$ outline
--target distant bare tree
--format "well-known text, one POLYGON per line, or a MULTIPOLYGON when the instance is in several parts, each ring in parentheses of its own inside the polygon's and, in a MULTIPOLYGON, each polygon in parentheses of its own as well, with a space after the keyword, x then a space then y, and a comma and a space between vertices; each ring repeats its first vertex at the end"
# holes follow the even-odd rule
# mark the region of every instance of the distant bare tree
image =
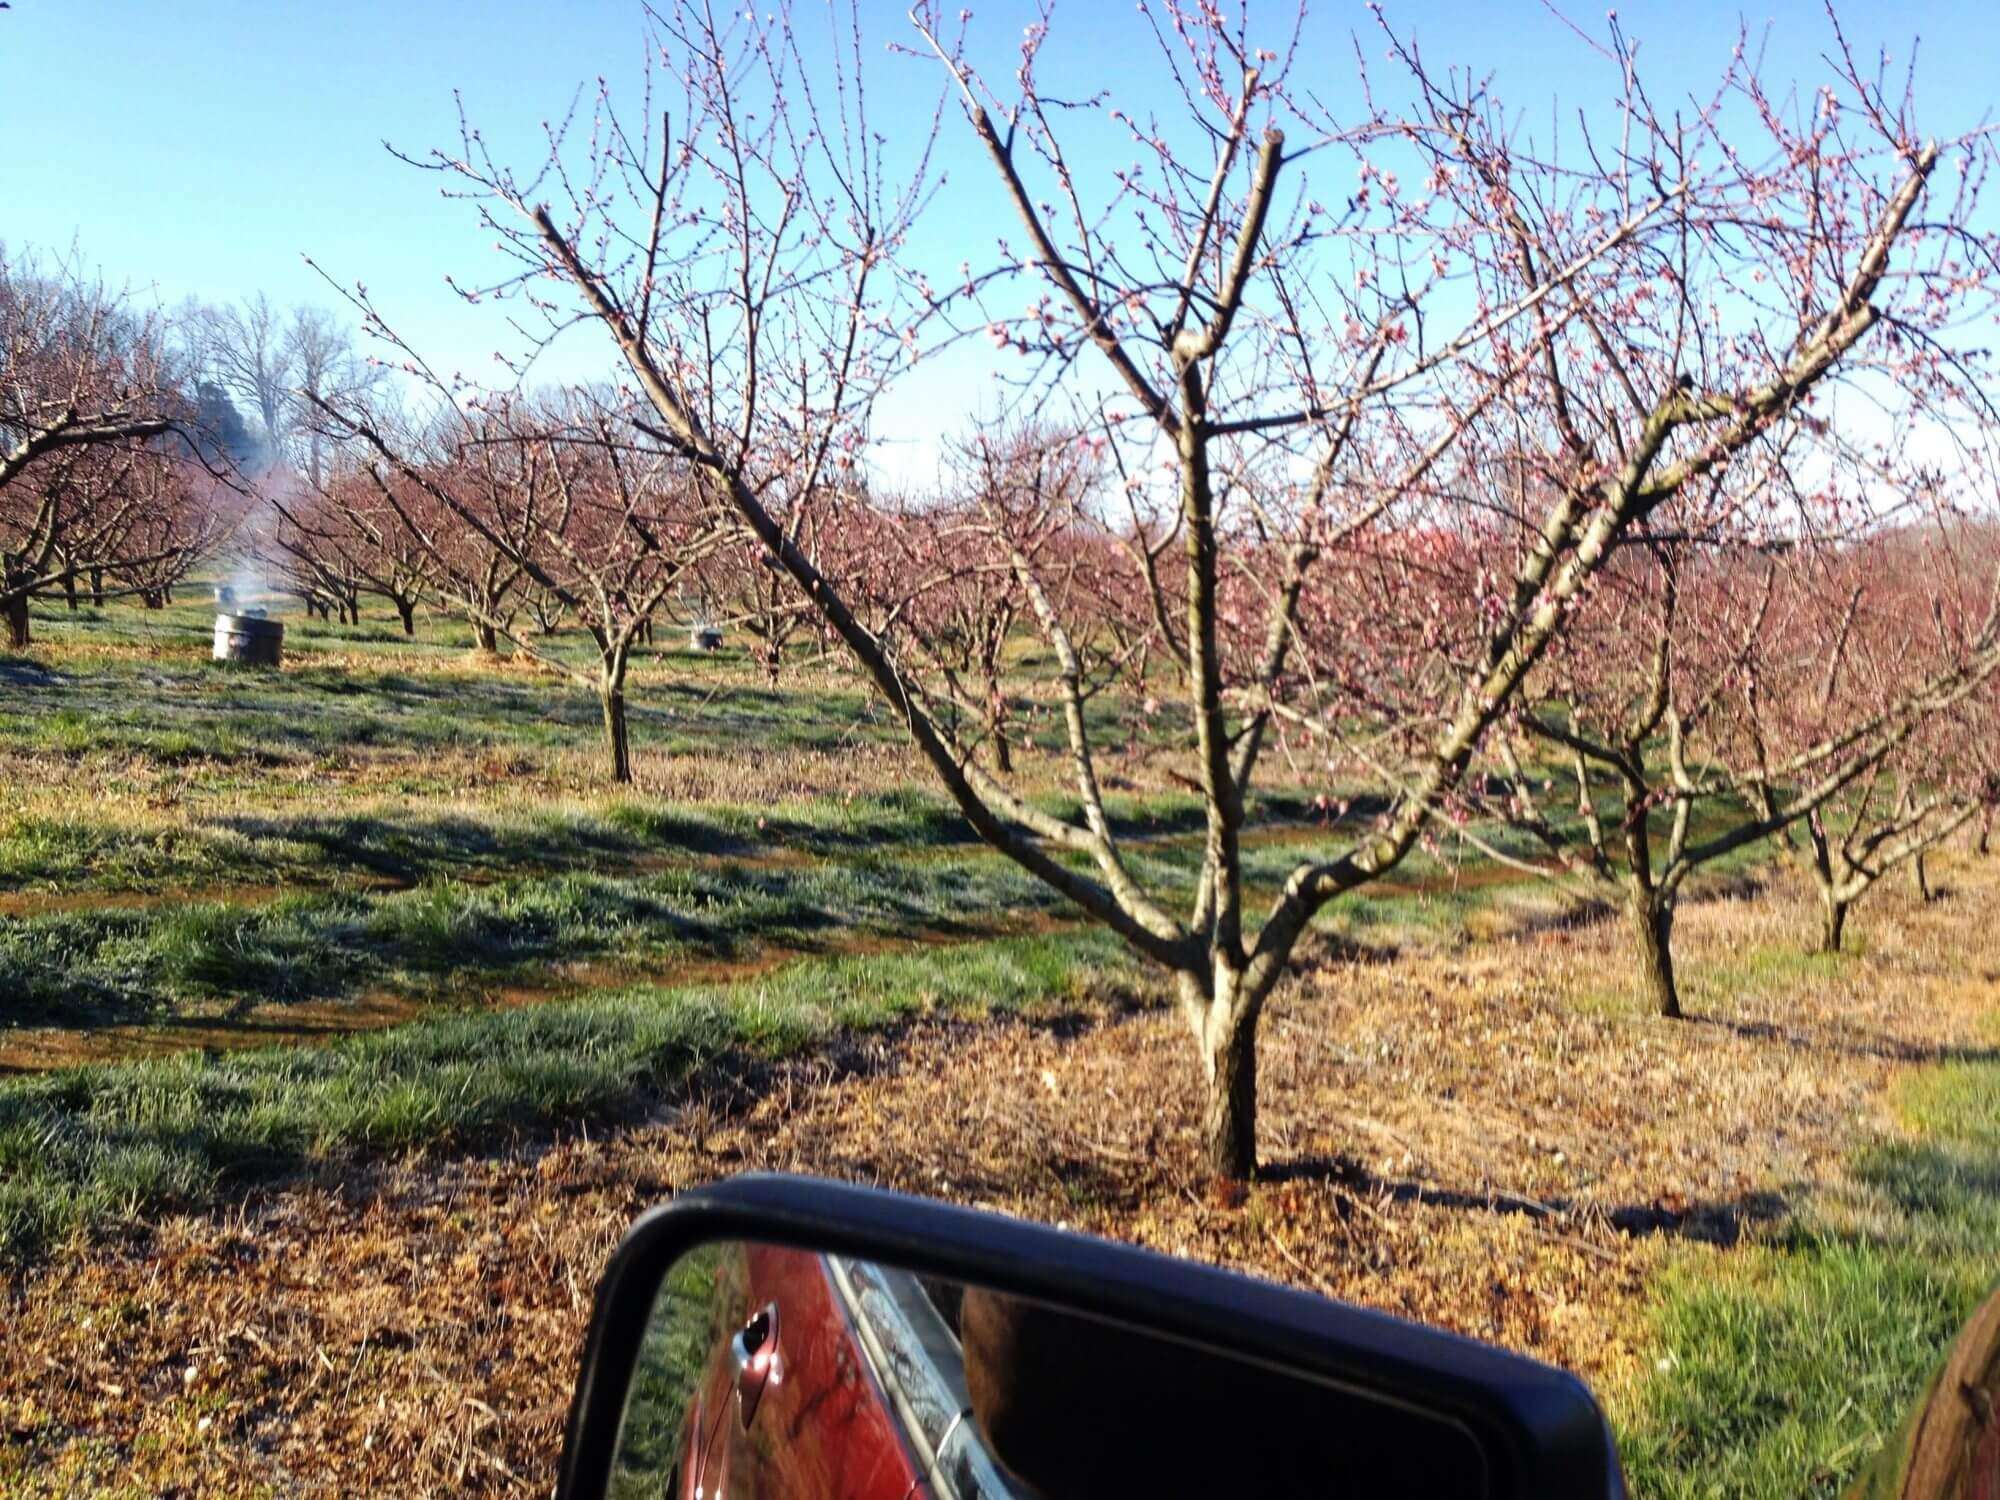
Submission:
POLYGON ((423 548, 408 534, 365 476, 349 468, 325 472, 320 487, 302 483, 295 489, 273 488, 268 500, 279 521, 271 536, 277 548, 295 559, 309 575, 329 584, 338 579, 338 592, 355 618, 362 593, 379 597, 393 607, 405 635, 414 636, 416 611, 428 590, 430 558, 423 548))
POLYGON ((216 306, 191 305, 182 316, 184 331, 200 369, 240 407, 252 413, 259 424, 267 460, 276 461, 291 427, 293 362, 283 311, 274 307, 263 293, 257 293, 240 304, 216 306))
POLYGON ((267 465, 289 465, 315 485, 323 482, 325 435, 306 419, 310 409, 304 393, 326 399, 356 400, 379 385, 384 373, 357 352, 351 331, 323 309, 302 306, 288 310, 277 308, 260 292, 238 304, 215 306, 191 305, 180 320, 197 364, 231 399, 254 414, 261 428, 267 465))
MULTIPOLYGON (((125 482, 133 494, 130 516, 120 547, 102 566, 121 592, 136 595, 146 608, 160 608, 172 602, 173 591, 199 567, 229 547, 245 515, 244 495, 197 463, 178 456, 153 454, 133 465, 125 482)), ((94 598, 101 602, 106 592, 102 578, 94 581, 94 598)), ((66 587, 73 587, 73 577, 65 580, 66 587)))
POLYGON ((29 600, 117 557, 148 497, 126 482, 135 467, 163 460, 164 448, 148 454, 145 445, 189 424, 190 410, 178 389, 155 321, 129 309, 122 298, 64 265, 45 268, 0 248, 0 605, 13 647, 30 640, 29 600))
MULTIPOLYGON (((1978 817, 1983 830, 2000 800, 1996 707, 2000 707, 2000 650, 1981 663, 1973 654, 1964 692, 1934 696, 1904 742, 1857 773, 1839 795, 1809 809, 1802 821, 1785 821, 1778 836, 1790 859, 1811 880, 1821 903, 1820 952, 1839 952, 1851 909, 1886 875, 1906 864, 1921 898, 1931 899, 1925 860, 1930 852, 1978 817)), ((1842 557, 1842 578, 1825 580, 1822 590, 1839 601, 1837 617, 1815 653, 1819 670, 1760 684, 1756 706, 1778 716, 1803 710, 1819 730, 1900 692, 1976 647, 1978 595, 1994 591, 1996 559, 1992 538, 1982 527, 1957 536, 1929 527, 1873 539, 1842 557)), ((1784 809, 1778 789, 1761 777, 1751 785, 1751 799, 1762 817, 1777 820, 1784 809)))
POLYGON ((375 518, 365 524, 451 598, 452 606, 567 679, 593 690, 600 702, 613 780, 633 780, 626 688, 633 651, 650 636, 653 618, 679 598, 697 569, 730 541, 733 534, 703 477, 676 454, 650 439, 620 406, 588 392, 574 391, 542 405, 501 399, 467 410, 447 404, 442 418, 459 429, 448 437, 399 434, 362 409, 316 400, 320 414, 346 431, 365 455, 352 481, 372 489, 372 501, 350 490, 346 508, 375 518), (596 660, 583 665, 545 638, 514 630, 512 608, 498 613, 483 570, 464 567, 461 529, 471 528, 486 549, 559 604, 596 645, 596 660), (509 448, 496 477, 494 447, 509 448))

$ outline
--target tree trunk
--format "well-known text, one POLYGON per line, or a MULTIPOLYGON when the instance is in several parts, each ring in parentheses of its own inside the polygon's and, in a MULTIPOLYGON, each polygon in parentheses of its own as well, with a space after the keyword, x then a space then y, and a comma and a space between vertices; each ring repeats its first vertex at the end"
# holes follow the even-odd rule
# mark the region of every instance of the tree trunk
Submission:
POLYGON ((1845 922, 1852 902, 1823 895, 1823 906, 1821 936, 1819 951, 1826 954, 1836 954, 1842 951, 1845 922))
POLYGON ((1982 811, 1975 848, 1977 855, 1986 856, 1990 849, 1990 838, 1993 816, 1991 808, 1982 811))
POLYGON ((1928 903, 1935 899, 1935 893, 1928 879, 1925 851, 1920 850, 1912 858, 1912 879, 1920 901, 1928 903))
POLYGON ((1013 771, 1012 753, 1007 734, 1007 704, 1000 684, 997 658, 989 654, 984 657, 981 664, 986 697, 987 726, 993 737, 996 770, 1002 773, 1013 771))
POLYGON ((472 623, 476 650, 482 655, 499 655, 498 632, 496 627, 489 623, 477 620, 472 623))
POLYGON ((414 621, 415 603, 397 598, 395 604, 404 634, 410 637, 415 636, 415 626, 414 621))
POLYGON ((163 608, 164 602, 161 592, 154 590, 142 590, 140 596, 144 607, 149 610, 158 610, 163 608))
POLYGON ((1967 1500, 2000 1492, 2000 1450, 1991 1439, 1993 1413, 2000 1404, 2000 1291, 1993 1291, 1962 1328, 1918 1399, 1909 1407, 1902 1426, 1847 1494, 1847 1500, 1967 1500))
POLYGON ((76 576, 73 572, 64 575, 62 582, 67 609, 73 612, 78 609, 80 602, 76 576))
POLYGON ((1628 900, 1628 912, 1636 938, 1641 978, 1649 1004, 1662 1017, 1677 1019, 1682 1016, 1671 952, 1672 906, 1645 894, 1635 892, 1628 900))
POLYGON ((29 610, 29 601, 25 593, 11 595, 5 602, 4 609, 7 624, 9 644, 14 649, 25 648, 31 644, 31 626, 29 610))
POLYGON ((1248 1182, 1256 1172, 1257 1075, 1255 1042, 1256 1012, 1231 1021, 1237 978, 1218 978, 1215 990, 1204 995, 1194 979, 1184 976, 1181 982, 1191 1010, 1200 1011, 1200 1041, 1207 1084, 1202 1131, 1204 1162, 1215 1178, 1235 1182, 1248 1182))
POLYGON ((105 603, 104 577, 102 568, 94 567, 90 569, 91 589, 91 603, 93 608, 102 608, 105 603))
POLYGON ((161 597, 164 604, 172 604, 172 587, 169 585, 162 588, 161 593, 161 597))
POLYGON ((630 784, 632 778, 625 698, 621 684, 615 687, 608 684, 600 691, 607 745, 610 754, 613 780, 621 784, 630 784))

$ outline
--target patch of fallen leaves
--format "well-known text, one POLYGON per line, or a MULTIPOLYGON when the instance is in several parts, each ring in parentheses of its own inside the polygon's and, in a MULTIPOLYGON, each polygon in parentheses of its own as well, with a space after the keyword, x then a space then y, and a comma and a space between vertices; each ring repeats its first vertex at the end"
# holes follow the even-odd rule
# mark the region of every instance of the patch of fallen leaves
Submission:
POLYGON ((11 1283, 0 1355, 0 1484, 18 1494, 547 1493, 594 1277, 629 1220, 674 1189, 752 1167, 821 1173, 979 1204, 1240 1268, 1511 1345, 1609 1383, 1640 1364, 1637 1310, 1669 1245, 1718 1256, 1832 1174, 1859 1130, 1888 1127, 1882 1092, 1893 1071, 1975 1043, 1995 1002, 2000 955, 1983 914, 1999 881, 1988 867, 1957 867, 1954 898, 1924 907, 1883 891, 1862 912, 1868 956, 1805 966, 1771 961, 1811 929, 1796 892, 1690 908, 1679 927, 1691 1022, 1653 1019, 1627 1000, 1621 924, 1557 931, 1435 955, 1323 955, 1272 1005, 1262 1045, 1264 1179, 1238 1201, 1209 1189, 1187 1132, 1198 1098, 1190 1045, 1173 1011, 1080 1011, 987 1023, 930 1023, 761 1076, 720 1075, 656 1122, 606 1135, 525 1143, 485 1156, 420 1156, 252 1196, 219 1213, 175 1217, 129 1239, 77 1248, 11 1283))

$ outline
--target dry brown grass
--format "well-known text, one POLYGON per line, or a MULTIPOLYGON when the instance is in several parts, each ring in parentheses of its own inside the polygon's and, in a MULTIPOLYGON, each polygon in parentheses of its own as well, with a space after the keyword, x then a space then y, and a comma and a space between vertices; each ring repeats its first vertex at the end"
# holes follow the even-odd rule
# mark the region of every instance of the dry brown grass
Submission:
POLYGON ((1702 904, 1683 916, 1681 949, 1693 1022, 1645 1017, 1629 997, 1620 925, 1559 929, 1451 951, 1316 959, 1276 1006, 1265 1027, 1263 1153, 1272 1175, 1237 1204, 1206 1188, 1184 1129, 1195 1100, 1190 1048, 1171 1012, 1095 1010, 980 1025, 934 1024, 754 1080, 710 1075, 663 1119, 607 1137, 568 1137, 482 1157, 421 1157, 253 1197, 224 1213, 170 1218, 147 1236, 75 1251, 15 1283, 0 1358, 0 1474, 17 1493, 546 1493, 591 1284, 617 1234, 641 1208, 678 1188, 751 1167, 806 1171, 891 1185, 1148 1243, 1495 1339, 1615 1385, 1640 1368, 1647 1285, 1667 1255, 1727 1256, 1739 1236, 1834 1174, 1859 1130, 1893 1127, 1882 1098, 1895 1071, 1976 1043, 2000 993, 2000 941, 1987 917, 2000 873, 1954 863, 1949 899, 1919 908, 1898 887, 1862 909, 1867 954, 1829 963, 1789 958, 1812 924, 1798 892, 1702 904))

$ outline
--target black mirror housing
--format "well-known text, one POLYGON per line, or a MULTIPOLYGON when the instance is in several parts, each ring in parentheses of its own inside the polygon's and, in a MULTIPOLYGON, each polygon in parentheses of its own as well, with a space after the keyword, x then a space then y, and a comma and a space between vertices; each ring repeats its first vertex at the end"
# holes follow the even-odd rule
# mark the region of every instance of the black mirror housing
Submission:
MULTIPOLYGON (((878 1263, 1058 1309, 1444 1423, 1471 1439, 1484 1463, 1484 1492, 1498 1500, 1615 1500, 1626 1493, 1607 1426, 1589 1390, 1574 1376, 1518 1355, 1361 1308, 1153 1252, 986 1213, 882 1191, 805 1178, 753 1174, 690 1191, 643 1216, 628 1233, 601 1279, 566 1431, 557 1492, 560 1500, 600 1500, 609 1485, 631 1384, 655 1298, 670 1267, 699 1247, 735 1240, 878 1263)), ((778 1316, 768 1308, 773 1343, 778 1316)))

